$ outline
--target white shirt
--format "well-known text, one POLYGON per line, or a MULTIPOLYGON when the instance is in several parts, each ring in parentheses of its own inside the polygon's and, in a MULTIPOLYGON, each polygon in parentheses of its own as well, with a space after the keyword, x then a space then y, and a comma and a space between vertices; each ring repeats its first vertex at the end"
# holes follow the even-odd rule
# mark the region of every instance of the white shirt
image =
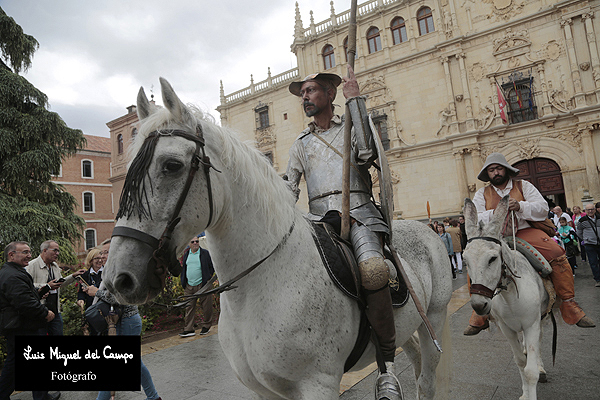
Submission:
MULTIPOLYGON (((523 179, 522 185, 524 201, 520 201, 520 210, 515 212, 518 221, 517 230, 531 227, 526 221, 544 221, 547 217, 549 209, 548 203, 534 185, 523 179)), ((477 209, 479 221, 487 223, 491 220, 494 210, 486 210, 484 194, 485 187, 478 190, 473 198, 473 202, 477 209)), ((501 198, 509 194, 513 187, 513 179, 511 178, 503 190, 491 185, 501 198)))
POLYGON ((562 217, 566 218, 567 223, 571 222, 572 220, 572 219, 568 213, 564 212, 559 216, 555 214, 553 218, 553 221, 556 227, 558 227, 560 226, 559 222, 559 218, 562 217))

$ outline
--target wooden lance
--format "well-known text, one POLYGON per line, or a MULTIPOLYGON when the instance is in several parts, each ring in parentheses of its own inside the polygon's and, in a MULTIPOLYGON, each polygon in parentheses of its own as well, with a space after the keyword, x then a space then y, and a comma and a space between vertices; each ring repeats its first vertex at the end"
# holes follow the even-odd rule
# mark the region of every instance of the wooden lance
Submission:
MULTIPOLYGON (((351 157, 351 139, 352 121, 348 104, 345 108, 345 124, 344 137, 343 160, 342 200, 342 208, 341 237, 345 240, 350 241, 350 179, 351 157)), ((351 5, 349 25, 348 44, 348 63, 350 68, 354 69, 354 64, 356 52, 356 32, 357 28, 356 24, 357 0, 352 0, 351 5)))

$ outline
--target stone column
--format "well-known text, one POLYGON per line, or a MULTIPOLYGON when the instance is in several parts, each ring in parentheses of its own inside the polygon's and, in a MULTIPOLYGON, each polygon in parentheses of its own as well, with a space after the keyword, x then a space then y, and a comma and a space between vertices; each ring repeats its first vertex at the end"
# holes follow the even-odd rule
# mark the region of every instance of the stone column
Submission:
POLYGON ((582 19, 585 25, 585 29, 592 62, 592 72, 595 84, 596 99, 597 103, 600 103, 600 59, 597 47, 596 38, 593 25, 592 18, 594 17, 593 13, 582 14, 582 19))
POLYGON ((457 176, 458 180, 457 184, 459 189, 459 191, 461 198, 461 205, 466 197, 470 197, 469 192, 468 185, 466 177, 466 170, 463 153, 463 150, 454 150, 453 154, 455 161, 457 176))
POLYGON ((585 96, 582 90, 582 85, 574 44, 571 27, 572 23, 572 19, 562 19, 561 26, 563 27, 566 40, 566 45, 570 66, 571 76, 575 91, 575 100, 576 108, 583 107, 586 105, 585 100, 585 96))
MULTIPOLYGON (((484 162, 482 159, 482 154, 480 146, 476 146, 471 148, 471 154, 475 177, 477 177, 483 166, 484 162)), ((479 181, 477 178, 475 182, 476 186, 476 190, 475 191, 484 186, 484 182, 479 181)))
POLYGON ((458 133, 458 125, 456 109, 456 105, 454 99, 454 95, 452 81, 449 66, 449 57, 444 56, 441 59, 444 69, 446 80, 447 89, 449 101, 448 106, 451 115, 450 122, 448 128, 449 134, 453 134, 458 133))
POLYGON ((597 162, 592 137, 592 131, 590 127, 582 127, 581 130, 583 152, 589 191, 592 197, 596 199, 600 199, 600 186, 597 162))
POLYGON ((539 64, 536 68, 537 68, 537 72, 540 80, 540 84, 542 92, 542 111, 543 109, 542 115, 550 115, 552 112, 551 106, 549 102, 548 90, 547 85, 545 78, 545 70, 543 64, 539 64))
POLYGON ((475 121, 473 117, 472 105, 471 101, 470 92, 468 84, 467 70, 466 69, 464 60, 466 56, 463 52, 454 56, 458 59, 459 63, 460 72, 464 98, 466 109, 466 117, 467 115, 466 125, 467 131, 475 130, 475 121))

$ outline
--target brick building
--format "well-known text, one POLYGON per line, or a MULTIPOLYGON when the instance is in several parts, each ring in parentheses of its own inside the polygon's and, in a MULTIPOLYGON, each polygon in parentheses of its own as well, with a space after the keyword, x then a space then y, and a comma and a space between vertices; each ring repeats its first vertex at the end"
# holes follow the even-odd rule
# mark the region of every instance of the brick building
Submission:
POLYGON ((52 177, 54 181, 64 186, 66 190, 74 196, 78 203, 76 214, 82 217, 86 223, 83 240, 79 243, 74 244, 78 258, 84 258, 88 249, 93 248, 105 239, 110 237, 114 224, 115 210, 113 198, 112 185, 110 181, 111 171, 111 143, 109 138, 89 135, 85 135, 87 142, 87 147, 63 162, 58 176, 52 177))

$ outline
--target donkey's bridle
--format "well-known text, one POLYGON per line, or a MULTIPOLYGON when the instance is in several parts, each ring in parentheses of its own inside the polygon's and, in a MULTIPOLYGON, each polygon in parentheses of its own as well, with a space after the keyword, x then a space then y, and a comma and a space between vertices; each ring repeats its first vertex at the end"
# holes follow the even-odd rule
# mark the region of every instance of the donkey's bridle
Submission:
MULTIPOLYGON (((497 293, 497 289, 504 290, 508 287, 502 284, 504 279, 515 280, 506 272, 508 271, 512 276, 518 277, 510 268, 502 256, 502 252, 500 252, 501 263, 501 275, 498 282, 496 286, 493 290, 481 284, 470 284, 470 294, 477 294, 492 299, 497 293)), ((478 237, 473 237, 467 240, 467 244, 474 240, 483 240, 490 241, 502 246, 502 242, 495 238, 487 236, 480 236, 478 237)))
POLYGON ((220 172, 214 167, 205 151, 205 141, 202 129, 199 123, 196 127, 196 136, 182 130, 153 131, 147 135, 146 142, 157 136, 174 137, 180 137, 194 142, 196 146, 191 162, 191 166, 184 186, 171 217, 163 233, 159 239, 139 230, 123 226, 118 226, 113 229, 112 237, 119 236, 131 238, 150 246, 153 250, 152 258, 149 262, 149 266, 154 263, 154 272, 160 279, 160 287, 156 288, 161 290, 168 270, 177 277, 181 271, 181 267, 170 247, 171 238, 175 227, 181 220, 179 215, 187 196, 195 175, 202 163, 206 178, 209 206, 209 216, 207 227, 211 224, 213 216, 213 199, 210 176, 211 166, 215 171, 220 172))

